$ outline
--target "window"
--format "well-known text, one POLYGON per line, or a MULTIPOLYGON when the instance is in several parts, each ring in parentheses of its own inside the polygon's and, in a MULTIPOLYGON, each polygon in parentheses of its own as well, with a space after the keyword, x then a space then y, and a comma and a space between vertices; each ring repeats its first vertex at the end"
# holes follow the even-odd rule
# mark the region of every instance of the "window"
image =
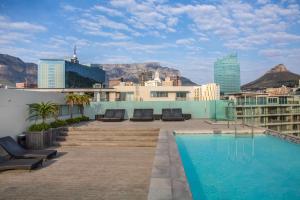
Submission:
POLYGON ((287 104, 287 97, 279 97, 279 104, 287 104))
POLYGON ((186 98, 186 93, 184 92, 176 92, 176 98, 186 98))
POLYGON ((268 103, 273 104, 277 103, 277 98, 269 98, 268 101, 268 103))
POLYGON ((258 97, 257 100, 259 102, 256 102, 260 105, 265 105, 266 103, 266 97, 258 97))
POLYGON ((156 91, 151 91, 150 94, 151 97, 168 97, 168 92, 156 91))

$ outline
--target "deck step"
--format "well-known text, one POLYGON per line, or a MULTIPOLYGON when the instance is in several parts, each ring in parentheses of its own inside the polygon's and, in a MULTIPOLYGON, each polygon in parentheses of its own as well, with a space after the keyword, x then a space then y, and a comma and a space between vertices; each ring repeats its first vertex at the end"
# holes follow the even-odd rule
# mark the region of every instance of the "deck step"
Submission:
POLYGON ((117 141, 109 142, 105 141, 101 142, 98 141, 94 142, 71 142, 65 141, 67 142, 60 142, 59 141, 58 146, 62 147, 71 146, 98 146, 109 147, 107 146, 114 147, 154 147, 156 146, 156 142, 144 142, 138 141, 140 142, 122 141, 117 141))
POLYGON ((98 137, 82 136, 73 137, 68 136, 70 137, 62 137, 57 141, 157 141, 158 139, 158 137, 156 136, 121 136, 123 137, 117 136, 96 136, 98 137))
POLYGON ((155 128, 135 128, 137 129, 129 128, 122 129, 120 128, 113 128, 111 129, 99 127, 92 127, 83 126, 79 127, 69 127, 65 129, 58 135, 55 145, 58 146, 94 146, 129 147, 155 147, 157 142, 159 133, 159 129, 155 128))
POLYGON ((63 136, 67 136, 84 135, 91 135, 95 136, 99 135, 106 136, 156 136, 160 133, 157 131, 145 131, 141 132, 135 131, 130 132, 122 131, 117 131, 111 130, 110 132, 94 131, 81 131, 61 132, 60 135, 63 136))
POLYGON ((138 131, 140 132, 147 131, 145 132, 150 131, 159 131, 159 129, 157 128, 109 128, 93 127, 69 127, 64 130, 71 131, 100 131, 105 132, 105 131, 109 132, 113 130, 116 131, 138 131))

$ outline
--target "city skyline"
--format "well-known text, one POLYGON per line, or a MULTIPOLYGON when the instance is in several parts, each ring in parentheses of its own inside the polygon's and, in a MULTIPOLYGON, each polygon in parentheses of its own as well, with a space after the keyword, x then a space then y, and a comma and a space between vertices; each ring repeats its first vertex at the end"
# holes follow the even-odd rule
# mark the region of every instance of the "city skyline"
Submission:
POLYGON ((286 0, 278 1, 259 0, 253 3, 245 1, 189 1, 179 0, 175 1, 159 0, 140 1, 136 0, 88 1, 27 1, 5 0, 0 3, 0 52, 6 54, 19 57, 24 60, 37 63, 40 58, 62 58, 66 56, 72 56, 72 48, 76 44, 78 48, 78 57, 82 63, 128 63, 158 61, 164 66, 173 67, 181 71, 182 75, 188 77, 193 81, 201 84, 213 81, 213 66, 215 61, 233 52, 237 53, 241 70, 241 84, 254 80, 274 66, 283 62, 291 72, 300 73, 299 63, 300 59, 300 11, 299 2, 286 0))

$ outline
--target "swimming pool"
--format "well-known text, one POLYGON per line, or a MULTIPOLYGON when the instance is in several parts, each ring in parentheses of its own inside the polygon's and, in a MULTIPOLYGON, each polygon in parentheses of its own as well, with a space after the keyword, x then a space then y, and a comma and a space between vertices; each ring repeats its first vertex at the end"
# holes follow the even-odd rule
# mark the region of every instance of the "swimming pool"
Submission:
POLYGON ((300 145, 288 142, 272 136, 263 135, 256 135, 254 138, 250 137, 236 137, 230 134, 218 135, 214 134, 180 135, 176 134, 176 141, 190 187, 194 199, 198 200, 280 200, 284 199, 289 200, 300 200, 300 145))

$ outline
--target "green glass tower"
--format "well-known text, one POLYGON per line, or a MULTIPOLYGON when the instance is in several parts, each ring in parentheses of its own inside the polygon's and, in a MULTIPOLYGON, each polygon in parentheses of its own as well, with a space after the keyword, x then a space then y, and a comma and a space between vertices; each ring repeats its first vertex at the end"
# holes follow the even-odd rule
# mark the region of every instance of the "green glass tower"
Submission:
POLYGON ((240 92, 240 65, 238 62, 237 54, 231 54, 227 56, 217 60, 214 64, 214 82, 220 85, 220 90, 221 94, 232 93, 240 92))

